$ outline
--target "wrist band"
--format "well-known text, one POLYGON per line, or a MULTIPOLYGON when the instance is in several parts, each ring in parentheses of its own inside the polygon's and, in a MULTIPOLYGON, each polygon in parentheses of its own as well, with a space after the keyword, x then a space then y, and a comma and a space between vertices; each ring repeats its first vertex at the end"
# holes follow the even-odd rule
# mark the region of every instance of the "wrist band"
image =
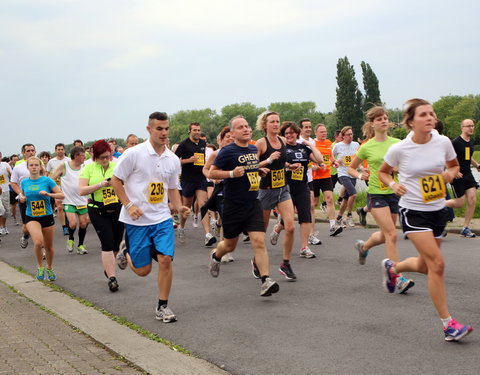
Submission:
POLYGON ((389 184, 389 187, 392 188, 392 187, 396 182, 395 181, 391 181, 389 184))
POLYGON ((102 186, 103 188, 102 183, 98 183, 98 188, 102 188, 102 186))
POLYGON ((133 202, 129 202, 125 207, 127 211, 130 207, 134 206, 133 205, 133 202))
POLYGON ((269 157, 265 160, 269 163, 267 164, 272 164, 273 162, 273 160, 269 157))
POLYGON ((234 178, 234 172, 232 169, 229 173, 230 178, 234 178))

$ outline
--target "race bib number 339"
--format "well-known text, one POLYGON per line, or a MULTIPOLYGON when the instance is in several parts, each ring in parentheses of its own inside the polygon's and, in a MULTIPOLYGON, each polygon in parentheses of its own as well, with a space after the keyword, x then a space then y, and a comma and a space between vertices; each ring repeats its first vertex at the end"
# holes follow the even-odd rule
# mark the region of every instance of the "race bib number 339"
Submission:
POLYGON ((152 204, 162 203, 164 199, 164 194, 165 192, 163 182, 153 182, 148 184, 148 202, 152 204))
POLYGON ((247 172, 247 175, 250 185, 249 191, 258 191, 259 189, 260 180, 258 172, 247 172))
POLYGON ((445 198, 446 194, 446 189, 444 181, 442 175, 432 175, 434 176, 423 177, 419 178, 420 190, 422 195, 423 203, 428 203, 440 199, 445 198))

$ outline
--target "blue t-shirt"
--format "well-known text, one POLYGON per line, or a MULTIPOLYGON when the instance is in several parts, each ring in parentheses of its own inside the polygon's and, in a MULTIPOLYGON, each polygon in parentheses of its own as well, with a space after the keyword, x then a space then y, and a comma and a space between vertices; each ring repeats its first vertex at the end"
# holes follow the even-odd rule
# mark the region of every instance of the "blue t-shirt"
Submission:
POLYGON ((224 198, 239 203, 250 205, 257 199, 260 180, 258 173, 259 160, 257 154, 257 150, 256 146, 250 144, 246 147, 241 147, 233 143, 220 150, 214 162, 215 166, 222 170, 229 171, 234 169, 238 166, 243 166, 245 169, 245 173, 242 177, 228 178, 224 180, 224 198))
POLYGON ((38 217, 52 215, 53 213, 51 205, 51 198, 48 196, 43 196, 38 193, 41 191, 46 191, 47 193, 51 193, 56 184, 50 177, 42 176, 35 180, 28 178, 24 179, 21 183, 21 188, 26 198, 26 215, 30 217, 38 217))

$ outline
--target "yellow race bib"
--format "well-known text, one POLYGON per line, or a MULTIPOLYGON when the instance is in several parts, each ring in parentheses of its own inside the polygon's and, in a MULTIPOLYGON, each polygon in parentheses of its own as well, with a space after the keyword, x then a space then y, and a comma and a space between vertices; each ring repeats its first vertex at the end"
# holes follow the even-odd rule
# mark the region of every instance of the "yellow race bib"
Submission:
POLYGON ((285 186, 285 169, 281 169, 277 170, 272 170, 271 173, 271 187, 274 188, 279 188, 285 186))
POLYGON ((102 194, 103 204, 106 205, 112 204, 114 203, 118 203, 118 198, 115 193, 114 189, 111 187, 107 187, 102 190, 102 194))
POLYGON ((292 171, 291 180, 303 181, 304 175, 304 167, 302 166, 296 171, 292 171))
POLYGON ((0 175, 0 184, 4 184, 5 183, 5 179, 4 175, 0 175))
POLYGON ((424 203, 428 203, 446 197, 446 187, 442 176, 440 174, 438 175, 428 176, 419 178, 420 189, 422 197, 424 203))
POLYGON ((470 147, 466 147, 465 150, 465 160, 469 160, 471 159, 470 154, 470 147))
POLYGON ((37 201, 33 201, 29 204, 31 205, 32 216, 36 217, 39 216, 45 216, 46 214, 46 207, 45 202, 44 200, 41 200, 37 201))
POLYGON ((324 163, 326 167, 329 167, 331 164, 330 156, 332 155, 329 154, 325 154, 327 155, 322 155, 323 157, 324 163))
MULTIPOLYGON (((382 182, 380 178, 378 178, 379 184, 379 186, 380 190, 384 191, 388 189, 392 189, 387 185, 386 185, 382 182)), ((393 180, 397 183, 398 183, 398 176, 395 172, 392 176, 393 180)))
POLYGON ((247 172, 247 176, 249 180, 250 186, 249 191, 257 191, 259 190, 260 180, 258 172, 247 172))
POLYGON ((194 155, 195 157, 196 155, 197 159, 194 163, 195 166, 204 166, 205 164, 205 154, 203 153, 194 153, 194 155))
POLYGON ((346 156, 344 156, 343 160, 343 164, 346 168, 347 167, 351 164, 352 158, 352 156, 348 155, 346 156))
POLYGON ((78 210, 82 210, 87 208, 87 206, 85 205, 81 205, 83 206, 76 206, 77 211, 78 210))
POLYGON ((147 201, 152 204, 162 203, 164 199, 164 195, 165 191, 164 187, 163 182, 153 182, 148 184, 148 192, 147 201))

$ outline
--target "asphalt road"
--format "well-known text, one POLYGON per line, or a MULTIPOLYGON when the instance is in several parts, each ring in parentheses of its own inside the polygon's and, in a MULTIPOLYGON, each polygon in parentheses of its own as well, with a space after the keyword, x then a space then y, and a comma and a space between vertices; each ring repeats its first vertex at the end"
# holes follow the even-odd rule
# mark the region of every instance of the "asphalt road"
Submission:
MULTIPOLYGON (((110 293, 101 265, 99 243, 93 228, 89 228, 86 244, 89 250, 87 255, 68 254, 65 249, 66 238, 57 227, 55 267, 58 277, 57 284, 68 291, 192 351, 196 355, 220 366, 235 374, 480 374, 480 327, 478 275, 480 260, 480 239, 465 239, 450 233, 444 242, 443 251, 447 263, 446 280, 450 311, 460 322, 471 324, 476 330, 460 343, 444 342, 441 323, 428 296, 426 277, 418 274, 406 275, 415 280, 416 285, 407 295, 389 294, 382 289, 380 263, 385 256, 383 246, 372 250, 364 266, 359 265, 353 245, 354 238, 366 239, 373 230, 360 228, 348 229, 336 238, 327 237, 327 224, 317 224, 323 244, 311 247, 318 255, 313 259, 298 258, 298 249, 291 261, 298 278, 297 282, 287 282, 277 271, 281 258, 281 236, 278 246, 269 245, 272 277, 280 283, 280 292, 268 298, 259 297, 260 282, 252 277, 249 262, 252 253, 248 244, 241 243, 234 253, 235 262, 221 266, 219 279, 212 278, 207 271, 209 249, 204 247, 201 229, 192 229, 190 220, 187 224, 187 240, 185 244, 177 244, 174 266, 174 282, 169 304, 178 317, 178 323, 166 324, 154 320, 154 311, 157 301, 156 273, 142 279, 129 270, 118 270, 120 292, 110 293)), ((36 269, 31 243, 26 250, 19 247, 20 227, 10 227, 10 235, 1 238, 0 259, 10 264, 23 267, 33 274, 36 269)), ((409 242, 401 239, 398 244, 402 258, 417 254, 409 242)), ((296 239, 295 249, 300 248, 296 239)))

